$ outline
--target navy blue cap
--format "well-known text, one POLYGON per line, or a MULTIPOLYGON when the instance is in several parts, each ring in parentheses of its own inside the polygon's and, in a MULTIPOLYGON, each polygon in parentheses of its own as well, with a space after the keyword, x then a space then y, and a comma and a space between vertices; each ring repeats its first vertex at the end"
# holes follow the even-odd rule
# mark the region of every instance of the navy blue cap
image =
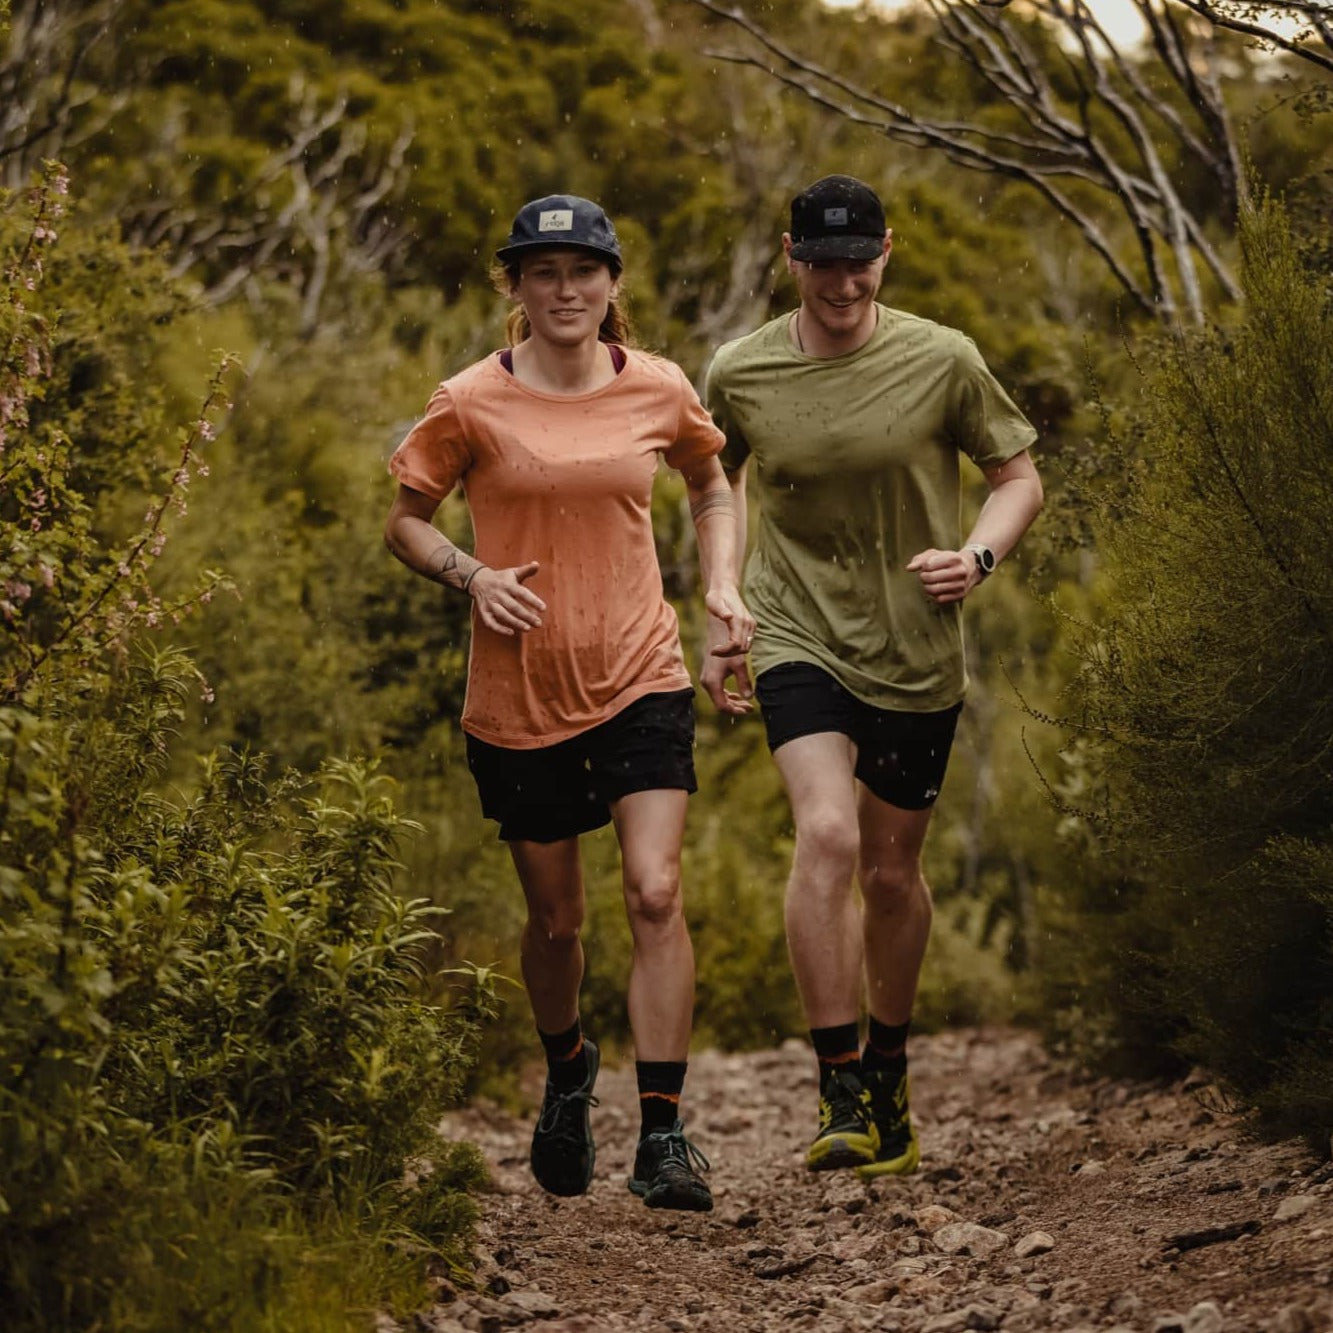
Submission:
POLYGON ((555 246, 571 246, 590 251, 607 260, 614 272, 619 273, 623 266, 619 243, 612 223, 604 211, 595 203, 577 196, 560 194, 547 196, 525 204, 515 217, 506 244, 495 253, 503 265, 515 260, 525 253, 555 246))
POLYGON ((792 238, 791 257, 803 262, 833 259, 870 260, 881 256, 887 228, 883 207, 877 195, 868 185, 850 176, 835 175, 821 178, 792 200, 790 234, 792 238))

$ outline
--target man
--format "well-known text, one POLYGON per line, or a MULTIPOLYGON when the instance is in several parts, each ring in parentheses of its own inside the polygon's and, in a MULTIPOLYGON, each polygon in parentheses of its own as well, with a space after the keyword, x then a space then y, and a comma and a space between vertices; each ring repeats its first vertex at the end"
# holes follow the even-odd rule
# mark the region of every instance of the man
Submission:
MULTIPOLYGON (((753 456, 760 507, 757 544, 746 571, 746 599, 759 625, 750 657, 769 742, 791 800, 797 841, 784 904, 788 947, 820 1069, 819 1129, 806 1154, 811 1170, 852 1166, 865 1176, 908 1173, 920 1162, 908 1101, 906 1039, 933 907, 921 867, 921 848, 944 773, 965 688, 961 605, 1012 549, 1042 507, 1042 487, 1027 451, 1036 433, 990 373, 972 342, 960 333, 876 302, 891 243, 881 202, 870 187, 849 176, 819 179, 793 201, 783 248, 800 297, 799 308, 720 348, 709 370, 705 399, 729 439, 722 456, 736 499, 738 555, 746 545, 745 473, 753 456), (990 493, 965 541, 961 536, 959 452, 982 469, 990 493), (869 1034, 862 1048, 857 1025, 863 971, 869 1012, 869 1034)), ((719 706, 750 697, 746 657, 706 657, 702 681, 719 706)))

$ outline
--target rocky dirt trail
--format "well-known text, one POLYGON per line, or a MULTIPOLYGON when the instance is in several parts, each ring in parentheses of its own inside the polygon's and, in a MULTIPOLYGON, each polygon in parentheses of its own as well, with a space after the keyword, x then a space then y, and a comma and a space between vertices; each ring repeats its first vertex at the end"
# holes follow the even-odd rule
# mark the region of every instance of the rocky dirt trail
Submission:
POLYGON ((625 1189, 637 1125, 632 1065, 602 1071, 593 1122, 598 1144, 598 1176, 587 1197, 550 1199, 532 1182, 526 1163, 530 1123, 481 1106, 451 1116, 445 1132, 478 1143, 493 1168, 476 1249, 477 1290, 440 1283, 440 1304, 415 1321, 420 1333, 523 1329, 538 1333, 743 1333, 798 1329, 944 1333, 966 1330, 1151 1333, 1314 1333, 1333 1328, 1333 1170, 1294 1146, 1251 1141, 1215 1091, 1198 1077, 1167 1086, 1076 1079, 1045 1055, 1032 1035, 1008 1030, 969 1030, 913 1039, 913 1098, 923 1145, 923 1169, 912 1178, 862 1183, 849 1173, 808 1173, 802 1155, 814 1122, 815 1063, 803 1043, 748 1055, 697 1054, 692 1061, 685 1109, 691 1136, 711 1159, 716 1211, 705 1215, 650 1212, 625 1189))

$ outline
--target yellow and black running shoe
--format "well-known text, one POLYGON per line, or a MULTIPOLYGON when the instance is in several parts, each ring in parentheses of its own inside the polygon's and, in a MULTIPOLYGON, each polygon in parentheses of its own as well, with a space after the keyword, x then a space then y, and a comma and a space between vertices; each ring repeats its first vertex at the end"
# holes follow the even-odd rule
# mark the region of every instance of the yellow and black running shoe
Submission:
POLYGON ((864 1071, 864 1080, 871 1103, 873 1120, 879 1136, 879 1146, 874 1162, 857 1167, 857 1176, 867 1179, 888 1175, 906 1175, 916 1171, 920 1161, 919 1143, 911 1118, 909 1102, 909 1080, 906 1072, 864 1071))
POLYGON ((811 1170, 827 1170, 868 1165, 874 1162, 879 1148, 879 1136, 873 1120, 870 1094, 854 1074, 835 1069, 828 1077, 820 1095, 820 1130, 807 1151, 807 1164, 811 1170))

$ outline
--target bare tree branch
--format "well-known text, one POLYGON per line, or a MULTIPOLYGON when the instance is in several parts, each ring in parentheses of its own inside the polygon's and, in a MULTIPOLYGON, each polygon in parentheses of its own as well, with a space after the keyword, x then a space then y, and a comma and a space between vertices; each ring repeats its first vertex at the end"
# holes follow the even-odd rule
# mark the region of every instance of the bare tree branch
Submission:
POLYGON ((1265 0, 1261 5, 1247 0, 1174 0, 1217 27, 1251 36, 1309 62, 1328 72, 1333 72, 1333 7, 1325 0, 1265 0), (1273 27, 1274 15, 1285 15, 1304 21, 1308 27, 1290 36, 1273 27), (1316 36, 1326 50, 1322 51, 1307 43, 1316 36))
POLYGON ((12 9, 7 43, 0 57, 0 164, 5 185, 14 189, 26 182, 42 159, 62 157, 81 120, 92 120, 79 137, 103 127, 120 109, 124 100, 105 96, 103 90, 84 81, 86 65, 122 7, 125 0, 100 0, 90 5, 58 0, 19 0, 12 9))
MULTIPOLYGON (((1081 235, 1134 304, 1170 324, 1180 316, 1203 320, 1206 272, 1233 299, 1240 294, 1233 274, 1208 238, 1210 218, 1234 228, 1243 181, 1236 141, 1213 54, 1214 12, 1247 7, 1249 0, 1131 0, 1143 20, 1166 83, 1147 76, 1141 57, 1119 45, 1086 0, 1029 0, 1020 18, 985 0, 921 0, 936 22, 935 40, 991 92, 988 106, 1006 105, 1017 119, 1006 126, 992 114, 947 118, 890 97, 787 47, 730 0, 691 0, 695 5, 746 33, 749 49, 709 52, 721 59, 758 68, 821 107, 911 147, 936 150, 958 165, 1023 182, 1040 193, 1081 235), (1086 194, 1063 187, 1061 181, 1100 192, 1129 225, 1106 230, 1086 194), (1206 172, 1216 188, 1185 195, 1175 179, 1179 162, 1206 172), (1132 236, 1137 261, 1121 255, 1132 236)), ((1329 15, 1329 5, 1286 0, 1320 32, 1329 15)))

